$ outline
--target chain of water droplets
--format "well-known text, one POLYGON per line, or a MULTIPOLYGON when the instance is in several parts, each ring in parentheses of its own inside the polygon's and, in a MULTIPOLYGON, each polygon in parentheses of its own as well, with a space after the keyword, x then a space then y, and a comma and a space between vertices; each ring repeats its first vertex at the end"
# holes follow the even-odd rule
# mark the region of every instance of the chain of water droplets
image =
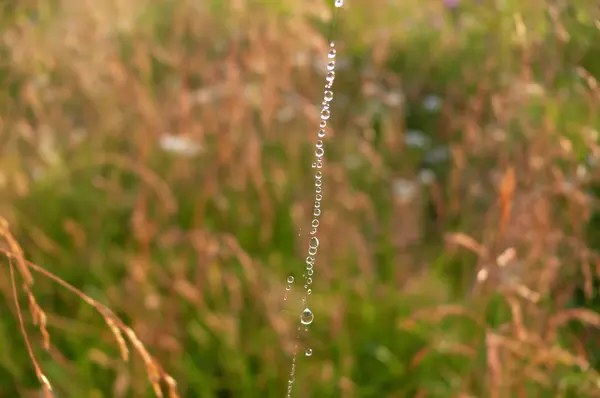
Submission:
MULTIPOLYGON (((322 105, 320 115, 320 122, 315 145, 315 158, 311 167, 315 169, 314 180, 315 191, 308 251, 305 261, 304 286, 304 294, 302 299, 303 309, 300 318, 300 325, 297 330, 296 340, 299 341, 302 325, 308 332, 308 326, 314 321, 314 315, 308 304, 308 297, 312 292, 311 287, 319 244, 319 240, 317 236, 322 212, 321 207, 321 202, 323 198, 323 174, 322 170, 325 152, 323 139, 327 136, 327 122, 331 116, 330 104, 334 95, 332 89, 335 78, 336 58, 336 52, 335 43, 331 34, 327 56, 328 60, 326 76, 326 83, 324 88, 322 105)), ((286 398, 291 398, 295 375, 298 343, 296 343, 294 349, 290 375, 289 375, 286 398)), ((344 0, 335 0, 335 9, 332 21, 332 29, 337 21, 337 12, 344 4, 344 0)), ((287 290, 291 289, 294 279, 291 275, 287 280, 288 284, 287 290)), ((312 356, 312 349, 306 348, 305 356, 312 356)))

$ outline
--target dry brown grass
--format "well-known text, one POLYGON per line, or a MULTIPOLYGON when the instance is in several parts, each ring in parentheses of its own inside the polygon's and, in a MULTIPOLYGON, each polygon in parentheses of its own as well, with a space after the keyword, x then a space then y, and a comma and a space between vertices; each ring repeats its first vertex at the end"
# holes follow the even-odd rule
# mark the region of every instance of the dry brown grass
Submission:
MULTIPOLYGON (((126 360, 129 342, 145 363, 114 384, 114 397, 144 396, 147 376, 160 397, 160 382, 175 396, 175 384, 149 350, 177 377, 182 396, 209 394, 190 379, 218 371, 240 384, 238 394, 265 395, 287 377, 288 357, 294 346, 295 309, 282 304, 285 278, 304 251, 305 237, 312 203, 307 160, 319 114, 316 106, 327 42, 311 21, 329 22, 330 12, 320 1, 284 2, 279 6, 251 1, 222 1, 223 11, 211 11, 209 3, 182 1, 175 6, 144 0, 64 1, 36 24, 17 17, 2 30, 16 93, 1 100, 0 213, 11 223, 0 226, 15 294, 24 294, 47 349, 50 343, 46 326, 59 321, 45 314, 33 295, 31 270, 74 293, 102 315, 126 360), (34 208, 71 191, 101 215, 94 217, 67 211, 73 203, 56 201, 61 220, 45 219, 34 208), (199 148, 197 156, 169 157, 160 147, 165 135, 192 140, 199 148), (83 257, 86 275, 107 275, 101 304, 77 287, 101 282, 80 276, 83 257), (110 218, 118 219, 124 242, 99 246, 110 218), (186 354, 207 358, 216 368, 198 370, 183 360, 186 354), (251 370, 244 360, 257 356, 261 370, 251 370), (211 346, 226 356, 234 371, 221 363, 211 346), (129 327, 114 314, 127 314, 129 327)), ((575 69, 583 81, 559 90, 557 81, 567 67, 580 64, 579 47, 567 55, 567 30, 560 14, 550 8, 550 35, 538 28, 546 2, 531 0, 495 30, 485 50, 463 30, 456 30, 451 19, 437 3, 425 6, 356 0, 340 28, 340 56, 351 54, 336 81, 333 129, 329 139, 324 210, 319 230, 321 246, 313 307, 318 316, 308 344, 324 353, 299 366, 297 397, 335 392, 346 398, 365 394, 361 384, 389 371, 390 385, 401 378, 407 386, 413 374, 392 374, 390 361, 372 373, 360 366, 373 358, 363 352, 371 341, 396 355, 410 369, 425 369, 427 359, 440 352, 476 365, 461 371, 451 396, 524 396, 531 381, 550 392, 564 367, 580 369, 586 376, 580 391, 596 397, 598 380, 580 336, 564 339, 565 324, 575 320, 592 328, 600 325, 596 312, 565 307, 579 285, 591 299, 598 260, 584 233, 596 205, 586 189, 598 177, 596 169, 579 174, 581 146, 594 155, 600 151, 591 133, 597 126, 598 86, 591 72, 575 69), (408 107, 432 92, 444 95, 438 118, 428 114, 418 119, 452 155, 433 182, 404 197, 394 190, 399 181, 417 181, 420 160, 406 143, 408 107), (429 42, 404 25, 443 18, 440 35, 429 42), (407 329, 428 337, 416 353, 398 343, 396 335, 407 329), (486 318, 486 310, 505 305, 508 314, 499 325, 486 318), (446 325, 449 319, 474 325, 467 334, 459 326, 419 329, 419 325, 446 325), (440 257, 449 276, 441 277, 433 265, 440 257), (452 295, 451 283, 461 286, 461 294, 452 295), (472 47, 472 57, 463 59, 466 48, 472 47)), ((39 382, 51 388, 27 335, 18 298, 14 298, 21 327, 39 382)), ((432 396, 427 381, 420 380, 414 396, 432 396)), ((52 289, 40 282, 35 294, 49 295, 52 289)), ((399 386, 400 393, 385 390, 381 396, 410 396, 399 386)), ((480 18, 491 27, 496 19, 486 14, 480 18)))
POLYGON ((50 336, 47 329, 47 319, 44 311, 37 302, 32 290, 34 279, 31 274, 30 269, 46 277, 75 294, 84 302, 88 304, 98 311, 113 334, 117 342, 123 361, 129 361, 129 351, 125 337, 142 358, 146 367, 149 380, 157 397, 164 397, 161 382, 165 383, 168 388, 168 398, 179 398, 176 381, 168 374, 164 370, 149 353, 134 331, 105 306, 50 272, 39 266, 24 259, 22 250, 8 229, 8 223, 0 217, 0 235, 8 242, 9 250, 1 249, 3 254, 9 259, 9 265, 14 301, 23 337, 38 379, 43 389, 43 393, 46 398, 53 398, 52 386, 35 357, 25 326, 22 310, 19 303, 17 280, 15 276, 15 267, 22 280, 21 288, 27 296, 29 304, 29 311, 33 319, 33 323, 38 326, 43 338, 43 346, 45 350, 50 350, 50 336), (13 266, 13 260, 16 261, 17 266, 13 266))

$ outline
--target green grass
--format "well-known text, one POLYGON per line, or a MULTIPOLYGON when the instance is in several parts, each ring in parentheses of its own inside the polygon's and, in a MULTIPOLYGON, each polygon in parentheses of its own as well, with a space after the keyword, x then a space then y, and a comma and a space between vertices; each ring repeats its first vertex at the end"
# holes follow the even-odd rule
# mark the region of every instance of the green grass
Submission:
MULTIPOLYGON (((464 0, 456 11, 435 3, 355 0, 344 5, 336 34, 339 61, 332 112, 333 131, 327 139, 323 212, 319 234, 320 245, 310 303, 316 319, 300 340, 293 397, 598 397, 597 300, 584 292, 596 283, 597 170, 584 162, 600 154, 594 131, 598 128, 596 79, 600 74, 596 3, 583 1, 560 10, 540 0, 507 3, 503 9, 464 0), (436 173, 432 185, 420 184, 415 197, 404 201, 394 189, 400 179, 415 180, 424 166, 436 173), (404 146, 407 130, 419 130, 432 141, 430 149, 404 146), (500 180, 512 166, 517 172, 514 190, 500 190, 500 180), (497 257, 512 246, 518 256, 505 267, 495 266, 497 257), (443 99, 440 109, 427 110, 423 100, 432 95, 443 99), (432 152, 446 148, 452 156, 432 165, 432 152), (477 284, 475 277, 481 267, 489 269, 489 279, 477 284), (503 217, 504 203, 512 203, 510 217, 503 217), (302 356, 304 346, 314 349, 311 357, 302 356), (527 290, 540 295, 533 303, 527 290)), ((281 397, 285 394, 298 321, 313 193, 311 158, 318 124, 311 107, 319 104, 324 78, 314 66, 324 63, 328 7, 320 2, 218 2, 107 0, 44 8, 25 2, 2 14, 0 74, 0 213, 27 258, 108 307, 133 330, 156 360, 177 382, 181 397, 281 397), (202 148, 191 158, 165 152, 159 143, 166 134, 188 135, 202 148), (288 275, 296 277, 295 289, 283 300, 288 275)), ((152 397, 154 393, 143 361, 133 348, 129 362, 121 361, 115 337, 94 308, 44 276, 34 273, 33 294, 46 315, 51 348, 44 351, 39 328, 33 324, 21 281, 17 281, 26 326, 38 363, 60 397, 152 397)), ((40 387, 21 334, 11 289, 10 262, 3 260, 3 316, 0 325, 0 396, 38 396, 40 387)))

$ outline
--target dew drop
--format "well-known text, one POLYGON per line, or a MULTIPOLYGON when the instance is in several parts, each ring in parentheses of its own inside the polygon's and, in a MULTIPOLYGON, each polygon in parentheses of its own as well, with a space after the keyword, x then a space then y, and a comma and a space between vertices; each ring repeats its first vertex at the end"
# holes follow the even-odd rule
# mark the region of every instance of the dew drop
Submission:
MULTIPOLYGON (((322 190, 322 186, 324 182, 323 174, 321 170, 324 166, 324 159, 325 151, 323 139, 327 134, 326 130, 327 122, 331 116, 331 106, 334 96, 332 88, 336 75, 335 73, 337 52, 335 43, 330 40, 327 52, 327 63, 325 88, 323 92, 322 106, 320 110, 319 123, 318 138, 315 144, 315 149, 314 154, 317 159, 313 159, 312 166, 315 170, 314 190, 315 198, 313 209, 312 229, 310 233, 310 238, 308 250, 308 255, 305 262, 306 266, 306 270, 302 276, 304 281, 304 287, 306 295, 302 299, 302 306, 304 309, 300 316, 301 325, 305 326, 304 330, 308 331, 307 325, 313 324, 314 318, 314 314, 309 308, 307 296, 312 294, 312 289, 309 288, 313 282, 312 277, 314 273, 315 260, 319 246, 319 241, 317 235, 322 209, 321 199, 323 199, 322 190)), ((291 384, 293 384, 293 378, 295 371, 295 361, 297 353, 297 345, 296 345, 292 362, 291 381, 288 390, 288 397, 291 396, 291 384)), ((334 3, 336 8, 341 8, 344 4, 344 0, 335 0, 334 3)), ((311 348, 305 348, 305 354, 307 357, 312 355, 313 351, 311 348)), ((293 277, 288 277, 288 287, 291 289, 293 281, 293 277)), ((300 327, 296 338, 300 338, 300 327)))
POLYGON ((309 309, 307 308, 303 310, 301 317, 301 323, 305 325, 308 325, 312 323, 314 319, 314 315, 312 311, 309 309))
POLYGON ((286 291, 290 291, 291 290, 291 286, 289 285, 286 286, 286 291))
POLYGON ((317 248, 318 248, 320 242, 319 241, 317 237, 311 237, 310 240, 310 246, 317 248))
POLYGON ((287 282, 291 284, 292 283, 294 282, 294 277, 292 276, 290 276, 287 278, 287 282))
POLYGON ((339 8, 343 6, 344 4, 344 0, 335 0, 335 7, 339 8))

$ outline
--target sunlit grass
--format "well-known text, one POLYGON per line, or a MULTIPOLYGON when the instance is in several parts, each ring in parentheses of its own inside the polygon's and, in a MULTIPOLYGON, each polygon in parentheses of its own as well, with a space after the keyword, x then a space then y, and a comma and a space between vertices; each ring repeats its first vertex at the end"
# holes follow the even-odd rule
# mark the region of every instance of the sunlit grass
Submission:
MULTIPOLYGON (((55 7, 18 4, 3 12, 0 111, 0 215, 8 221, 14 245, 6 246, 5 277, 0 282, 6 316, 0 324, 0 396, 39 396, 40 385, 19 329, 9 270, 19 270, 15 243, 22 248, 24 258, 65 281, 99 304, 91 306, 40 275, 29 288, 15 275, 24 324, 36 362, 60 397, 138 397, 155 395, 143 354, 121 362, 114 332, 132 329, 157 364, 176 380, 181 397, 283 397, 300 309, 298 293, 283 300, 288 275, 301 279, 312 201, 310 160, 317 129, 330 8, 320 2, 212 1, 105 1, 59 1, 55 7), (33 322, 28 309, 45 315, 49 343, 33 322), (106 305, 123 323, 100 311, 110 327, 104 330, 95 310, 106 305), (27 308, 28 288, 40 307, 27 308)), ((315 315, 309 340, 312 356, 298 358, 295 397, 429 397, 596 396, 598 358, 595 305, 597 248, 597 144, 598 11, 590 0, 559 9, 539 0, 508 2, 500 9, 487 2, 462 1, 456 9, 437 3, 348 0, 338 28, 338 66, 332 137, 327 143, 326 182, 311 307, 315 315)))

